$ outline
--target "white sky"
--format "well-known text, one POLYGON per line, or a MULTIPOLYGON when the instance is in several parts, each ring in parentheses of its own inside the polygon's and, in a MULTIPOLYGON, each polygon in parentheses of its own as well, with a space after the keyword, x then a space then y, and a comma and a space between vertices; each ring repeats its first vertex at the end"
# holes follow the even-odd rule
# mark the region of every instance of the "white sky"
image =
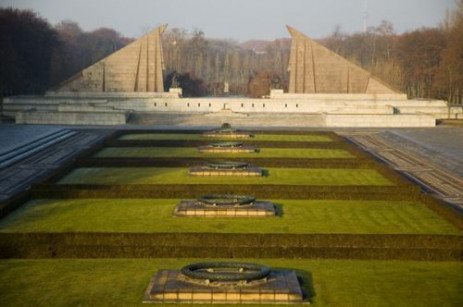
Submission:
POLYGON ((12 6, 17 8, 33 10, 52 24, 68 19, 76 21, 86 31, 102 27, 111 27, 127 37, 138 37, 149 29, 167 22, 170 28, 176 27, 191 30, 195 28, 203 30, 208 38, 231 38, 241 42, 251 39, 260 39, 271 40, 282 37, 289 37, 284 25, 288 24, 313 38, 321 38, 332 33, 336 25, 340 25, 343 31, 350 33, 363 31, 363 22, 364 2, 368 1, 368 26, 377 26, 384 20, 391 21, 397 33, 424 27, 435 27, 444 19, 446 11, 455 7, 454 0, 0 0, 0 7, 12 6))

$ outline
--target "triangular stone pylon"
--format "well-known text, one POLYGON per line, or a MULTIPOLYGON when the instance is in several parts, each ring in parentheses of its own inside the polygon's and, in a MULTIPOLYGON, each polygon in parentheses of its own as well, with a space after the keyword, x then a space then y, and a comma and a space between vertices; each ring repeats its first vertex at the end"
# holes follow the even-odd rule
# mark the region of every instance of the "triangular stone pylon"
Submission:
POLYGON ((289 65, 290 76, 289 89, 289 93, 357 93, 378 94, 394 94, 399 92, 373 76, 365 70, 311 39, 307 36, 291 27, 287 25, 287 28, 292 37, 291 51, 289 65))
POLYGON ((79 73, 55 87, 51 91, 64 92, 163 92, 163 77, 164 63, 160 36, 168 25, 162 25, 121 49, 83 70, 79 73))

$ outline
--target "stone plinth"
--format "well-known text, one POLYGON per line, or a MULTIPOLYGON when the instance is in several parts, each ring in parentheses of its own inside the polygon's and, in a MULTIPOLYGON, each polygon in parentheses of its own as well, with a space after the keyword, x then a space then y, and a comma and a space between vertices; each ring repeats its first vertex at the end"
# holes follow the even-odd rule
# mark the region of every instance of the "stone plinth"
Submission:
POLYGON ((175 209, 173 214, 176 216, 199 217, 275 217, 276 215, 275 205, 271 202, 259 201, 255 201, 249 204, 231 206, 215 205, 217 206, 205 205, 197 200, 182 200, 175 209))
POLYGON ((232 287, 211 284, 201 284, 193 281, 177 270, 159 270, 151 281, 145 293, 144 303, 182 303, 193 304, 197 303, 210 304, 237 304, 241 303, 260 304, 294 304, 309 303, 304 298, 297 276, 294 271, 286 270, 271 270, 270 274, 267 278, 237 285, 232 287))
POLYGON ((250 138, 253 136, 251 134, 243 132, 236 131, 230 132, 210 131, 212 132, 207 132, 203 134, 203 136, 213 138, 218 138, 237 139, 245 139, 250 138))
POLYGON ((223 146, 220 144, 210 144, 212 145, 199 146, 198 148, 199 152, 204 153, 254 153, 258 151, 252 146, 245 145, 241 144, 227 146, 223 146))
POLYGON ((245 167, 247 168, 227 169, 217 169, 211 168, 207 166, 199 166, 195 167, 191 167, 189 170, 189 175, 196 176, 229 176, 252 177, 258 177, 262 176, 262 170, 260 167, 250 166, 245 167))

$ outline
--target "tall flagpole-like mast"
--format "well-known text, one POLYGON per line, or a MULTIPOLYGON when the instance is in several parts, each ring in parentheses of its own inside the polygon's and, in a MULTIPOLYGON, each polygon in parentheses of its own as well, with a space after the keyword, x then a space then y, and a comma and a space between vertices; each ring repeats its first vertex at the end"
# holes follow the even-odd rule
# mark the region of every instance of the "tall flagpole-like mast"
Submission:
POLYGON ((368 0, 364 0, 364 4, 363 17, 363 32, 366 33, 367 31, 368 12, 368 0))

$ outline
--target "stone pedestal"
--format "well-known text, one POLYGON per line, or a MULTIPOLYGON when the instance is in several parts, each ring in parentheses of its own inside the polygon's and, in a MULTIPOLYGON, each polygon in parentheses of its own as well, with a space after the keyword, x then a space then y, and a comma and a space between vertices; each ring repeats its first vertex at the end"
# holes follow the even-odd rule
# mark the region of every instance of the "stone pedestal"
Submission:
POLYGON ((262 171, 261 167, 249 166, 245 168, 231 169, 216 169, 205 166, 199 166, 195 167, 191 167, 189 170, 189 175, 196 176, 229 176, 252 177, 258 177, 262 176, 262 171))
POLYGON ((209 205, 205 205, 196 200, 182 200, 175 209, 173 214, 176 216, 197 217, 275 217, 276 215, 275 205, 271 202, 259 201, 255 201, 249 204, 232 206, 225 206, 219 205, 213 206, 209 205))
POLYGON ((256 304, 309 304, 309 302, 304 300, 303 294, 297 277, 294 271, 288 270, 272 270, 267 278, 237 285, 232 287, 212 284, 201 284, 191 281, 179 271, 175 270, 159 270, 151 281, 145 293, 144 303, 176 303, 195 304, 199 303, 206 304, 237 304, 241 303, 256 304))

